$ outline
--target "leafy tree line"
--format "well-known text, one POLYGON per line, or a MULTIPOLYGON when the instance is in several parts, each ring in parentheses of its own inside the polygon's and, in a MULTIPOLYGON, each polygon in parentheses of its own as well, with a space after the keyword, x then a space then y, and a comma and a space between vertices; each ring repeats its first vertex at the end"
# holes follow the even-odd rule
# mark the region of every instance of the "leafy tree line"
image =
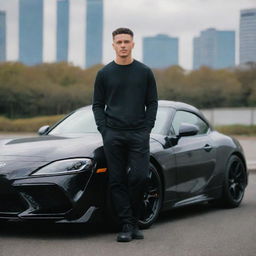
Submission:
POLYGON ((0 115, 4 115, 11 118, 36 116, 41 115, 51 115, 67 113, 79 107, 90 104, 92 95, 94 79, 97 71, 99 70, 100 66, 96 66, 90 69, 84 70, 78 67, 73 66, 66 63, 45 64, 29 67, 19 63, 5 63, 0 65, 0 95, 1 99, 0 104, 0 115))
MULTIPOLYGON (((66 63, 43 64, 31 67, 26 66, 20 63, 10 62, 0 64, 0 115, 4 115, 11 118, 36 116, 41 115, 48 115, 65 114, 79 107, 92 103, 92 97, 94 80, 97 72, 102 66, 98 65, 85 70, 66 63)), ((205 67, 195 71, 188 72, 178 66, 173 66, 166 69, 158 70, 154 70, 155 75, 158 87, 159 99, 183 101, 194 105, 200 108, 211 108, 215 107, 256 106, 256 67, 246 70, 215 70, 205 67)))
POLYGON ((183 101, 187 103, 192 104, 200 108, 234 107, 245 106, 256 106, 256 68, 253 69, 243 70, 236 69, 231 71, 226 69, 214 70, 207 67, 203 67, 198 70, 187 72, 177 65, 164 70, 155 70, 155 73, 158 84, 159 98, 164 99, 170 99, 179 101, 183 101))

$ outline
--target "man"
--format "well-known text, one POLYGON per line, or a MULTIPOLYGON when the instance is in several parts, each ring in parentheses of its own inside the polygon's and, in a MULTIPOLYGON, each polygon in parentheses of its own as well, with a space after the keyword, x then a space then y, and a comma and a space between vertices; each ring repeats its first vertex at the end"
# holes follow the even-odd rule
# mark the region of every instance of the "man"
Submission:
POLYGON ((132 58, 132 49, 134 48, 133 33, 130 29, 124 28, 119 28, 112 33, 113 39, 113 45, 116 55, 115 60, 111 62, 99 71, 96 77, 94 88, 93 103, 93 110, 95 119, 98 129, 102 135, 109 173, 109 184, 114 206, 122 226, 122 230, 117 236, 117 242, 128 242, 134 239, 143 239, 144 237, 138 227, 138 223, 149 170, 149 135, 151 130, 154 126, 157 109, 157 93, 155 80, 152 72, 147 66, 132 58))

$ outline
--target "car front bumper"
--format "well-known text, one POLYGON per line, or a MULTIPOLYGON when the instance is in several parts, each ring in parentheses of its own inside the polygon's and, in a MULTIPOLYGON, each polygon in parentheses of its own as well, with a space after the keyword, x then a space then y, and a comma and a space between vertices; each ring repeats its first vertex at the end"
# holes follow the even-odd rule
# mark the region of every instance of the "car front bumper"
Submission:
POLYGON ((95 171, 91 170, 73 174, 67 174, 48 176, 27 176, 26 178, 10 179, 9 180, 8 175, 0 175, 0 219, 24 221, 22 220, 49 220, 57 222, 86 222, 90 221, 97 211, 102 208, 105 198, 106 173, 97 174, 95 171))

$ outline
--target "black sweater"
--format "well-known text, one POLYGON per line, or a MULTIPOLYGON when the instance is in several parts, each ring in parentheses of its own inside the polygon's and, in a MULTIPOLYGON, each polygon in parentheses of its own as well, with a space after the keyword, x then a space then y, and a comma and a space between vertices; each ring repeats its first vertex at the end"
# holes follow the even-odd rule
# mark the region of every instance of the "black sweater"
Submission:
POLYGON ((94 87, 93 104, 93 110, 97 126, 99 131, 102 132, 106 126, 117 129, 137 129, 146 128, 150 131, 154 126, 158 104, 157 99, 157 94, 156 83, 152 71, 145 65, 136 60, 134 60, 131 64, 125 65, 118 65, 113 61, 100 70, 97 74, 94 87))

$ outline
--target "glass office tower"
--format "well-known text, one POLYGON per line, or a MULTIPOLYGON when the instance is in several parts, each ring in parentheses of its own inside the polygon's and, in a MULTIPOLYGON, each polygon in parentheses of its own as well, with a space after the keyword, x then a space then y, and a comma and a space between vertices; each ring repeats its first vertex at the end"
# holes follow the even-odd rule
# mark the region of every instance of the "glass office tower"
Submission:
POLYGON ((42 63, 43 59, 43 0, 20 0, 19 3, 19 61, 27 65, 33 65, 37 64, 42 63))
POLYGON ((240 15, 240 61, 239 59, 240 64, 242 64, 248 62, 256 62, 256 7, 255 9, 251 9, 241 10, 240 15))
POLYGON ((178 55, 178 38, 169 37, 169 36, 162 34, 160 34, 154 37, 147 37, 143 38, 143 62, 147 65, 152 68, 165 68, 172 65, 177 65, 179 64, 178 55))
POLYGON ((195 37, 193 41, 193 69, 197 69, 201 66, 207 66, 215 69, 219 69, 223 68, 232 67, 235 65, 235 31, 219 31, 213 28, 211 28, 200 32, 200 37, 195 37))
POLYGON ((57 30, 56 51, 56 61, 59 62, 64 61, 68 61, 68 56, 69 36, 69 0, 58 0, 57 5, 57 30))
POLYGON ((85 43, 86 41, 85 60, 85 66, 88 67, 93 66, 93 65, 102 63, 102 56, 103 34, 103 0, 87 0, 86 5, 87 6, 86 11, 86 38, 85 43))
POLYGON ((6 12, 2 11, 0 11, 0 62, 6 61, 6 12))

